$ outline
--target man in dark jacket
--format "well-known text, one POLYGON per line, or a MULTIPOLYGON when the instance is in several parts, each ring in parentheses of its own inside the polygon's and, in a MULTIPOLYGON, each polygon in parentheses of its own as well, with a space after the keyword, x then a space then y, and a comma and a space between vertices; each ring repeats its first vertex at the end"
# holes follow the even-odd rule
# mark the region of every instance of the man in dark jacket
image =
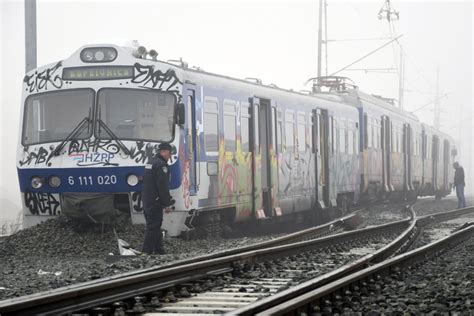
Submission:
POLYGON ((146 223, 146 228, 143 248, 143 252, 147 254, 164 254, 163 239, 161 228, 163 217, 163 211, 167 212, 171 212, 172 199, 170 195, 169 188, 170 173, 167 162, 171 156, 172 146, 168 143, 161 143, 159 146, 159 152, 145 166, 142 195, 144 212, 146 223))
POLYGON ((466 204, 464 194, 465 181, 464 178, 464 171, 462 167, 463 166, 460 166, 458 162, 456 162, 452 165, 455 169, 454 182, 454 187, 455 187, 458 200, 458 208, 465 208, 466 204))

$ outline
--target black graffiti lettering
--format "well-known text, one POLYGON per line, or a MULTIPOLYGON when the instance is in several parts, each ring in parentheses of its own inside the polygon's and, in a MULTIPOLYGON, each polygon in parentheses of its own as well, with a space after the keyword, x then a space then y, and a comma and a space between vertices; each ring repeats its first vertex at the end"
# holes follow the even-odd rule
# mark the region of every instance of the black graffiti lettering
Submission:
POLYGON ((33 161, 35 165, 38 164, 48 164, 49 166, 49 163, 53 156, 51 151, 50 153, 46 148, 42 147, 40 147, 37 151, 27 152, 26 156, 23 160, 19 161, 20 166, 29 165, 30 165, 33 161))
POLYGON ((81 153, 98 152, 99 150, 104 151, 110 154, 115 154, 119 153, 120 149, 118 145, 114 143, 110 140, 101 140, 97 139, 93 140, 88 139, 86 140, 72 140, 69 147, 68 153, 69 155, 74 154, 81 153))
POLYGON ((150 160, 150 159, 153 155, 153 150, 152 146, 150 146, 146 145, 143 141, 136 141, 136 146, 131 148, 130 151, 130 158, 135 160, 135 162, 140 163, 144 163, 150 160))
POLYGON ((180 101, 182 96, 178 93, 177 94, 178 85, 182 83, 176 75, 174 70, 170 69, 165 72, 158 70, 154 71, 154 67, 141 65, 139 63, 135 63, 135 76, 130 80, 134 83, 142 84, 143 87, 146 87, 166 91, 171 91, 175 93, 180 101))
POLYGON ((27 191, 24 195, 25 203, 26 206, 29 210, 31 214, 36 215, 57 215, 60 213, 59 210, 60 203, 53 194, 47 193, 36 193, 27 191))
POLYGON ((132 195, 133 210, 136 212, 143 212, 142 193, 141 191, 137 192, 133 192, 132 195))
POLYGON ((62 62, 58 62, 56 65, 41 72, 35 72, 32 76, 25 75, 24 81, 28 87, 30 93, 34 92, 38 92, 42 90, 48 90, 48 84, 50 84, 54 87, 58 89, 62 88, 63 83, 62 79, 59 74, 55 72, 62 66, 62 62))

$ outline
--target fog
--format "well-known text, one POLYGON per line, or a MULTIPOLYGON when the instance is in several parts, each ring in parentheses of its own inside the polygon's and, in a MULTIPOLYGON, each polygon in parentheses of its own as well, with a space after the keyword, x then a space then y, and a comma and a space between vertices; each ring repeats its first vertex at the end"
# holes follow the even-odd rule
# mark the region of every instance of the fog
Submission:
MULTIPOLYGON (((267 83, 297 90, 305 89, 304 83, 308 78, 316 76, 317 54, 318 1, 206 1, 200 2, 180 1, 58 1, 37 0, 38 66, 66 58, 82 45, 102 39, 137 39, 144 47, 157 49, 161 60, 182 58, 190 64, 212 72, 240 78, 256 77, 267 83)), ((472 172, 474 166, 472 162, 473 52, 473 2, 433 1, 395 1, 391 3, 400 14, 400 19, 394 22, 393 34, 403 34, 399 41, 403 48, 405 59, 404 109, 414 112, 422 121, 433 124, 433 108, 436 90, 436 72, 439 67, 439 92, 447 95, 441 99, 441 129, 457 139, 458 159, 466 170, 466 191, 473 193, 472 172)), ((0 218, 14 218, 21 206, 15 159, 19 131, 21 87, 25 70, 24 43, 24 3, 18 0, 0 0, 0 57, 1 135, 0 218)), ((328 1, 328 40, 376 38, 388 38, 390 34, 387 20, 378 20, 377 15, 384 1, 328 1)), ((330 74, 385 43, 387 39, 356 41, 335 41, 328 44, 328 69, 330 74)), ((398 99, 398 75, 394 73, 380 73, 353 70, 337 73, 353 79, 363 92, 398 99)), ((399 68, 398 43, 384 48, 351 68, 399 68)))

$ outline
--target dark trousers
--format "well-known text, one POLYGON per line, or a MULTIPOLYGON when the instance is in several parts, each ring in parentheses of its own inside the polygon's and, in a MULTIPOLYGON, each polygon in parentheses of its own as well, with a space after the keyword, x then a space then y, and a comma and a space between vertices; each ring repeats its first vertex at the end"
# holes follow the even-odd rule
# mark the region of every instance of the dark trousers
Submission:
POLYGON ((461 185, 456 185, 456 193, 458 200, 458 208, 465 208, 466 206, 466 204, 464 194, 464 185, 460 184, 461 185))
POLYGON ((161 228, 163 217, 163 208, 160 206, 149 209, 145 209, 144 212, 146 223, 146 227, 144 240, 142 252, 149 254, 156 254, 163 253, 163 238, 161 228))

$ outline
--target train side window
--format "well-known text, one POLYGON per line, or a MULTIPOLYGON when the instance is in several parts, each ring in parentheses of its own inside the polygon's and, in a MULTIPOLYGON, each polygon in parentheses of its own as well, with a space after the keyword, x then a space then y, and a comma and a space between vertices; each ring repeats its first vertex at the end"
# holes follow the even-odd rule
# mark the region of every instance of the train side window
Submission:
POLYGON ((206 98, 204 106, 204 121, 205 147, 207 153, 216 154, 218 153, 219 140, 218 117, 218 103, 217 99, 213 98, 206 98))
POLYGON ((297 142, 298 152, 303 153, 306 151, 306 130, 305 121, 306 119, 304 114, 298 114, 298 129, 297 142))
POLYGON ((364 115, 364 126, 363 130, 364 140, 364 148, 368 148, 368 118, 366 112, 364 115))
POLYGON ((294 142, 295 134, 295 130, 294 113, 289 113, 288 111, 285 115, 285 139, 286 151, 289 152, 294 152, 295 146, 294 142))
POLYGON ((235 152, 236 148, 236 105, 235 101, 225 100, 224 101, 223 109, 224 111, 224 147, 225 151, 235 152))
POLYGON ((283 138, 283 123, 282 112, 277 110, 276 134, 276 149, 277 153, 281 153, 282 151, 282 147, 283 141, 282 136, 283 138))
POLYGON ((271 145, 274 151, 275 154, 276 152, 276 131, 277 127, 276 120, 276 109, 277 108, 273 107, 271 109, 271 123, 270 125, 272 126, 271 137, 271 145))
POLYGON ((346 122, 344 121, 339 121, 338 124, 338 129, 337 129, 339 133, 338 132, 339 148, 339 153, 346 153, 346 135, 345 131, 346 131, 345 125, 346 127, 346 122))
POLYGON ((351 120, 348 125, 347 136, 348 134, 348 154, 353 155, 354 153, 354 134, 353 123, 351 120))
POLYGON ((253 108, 253 118, 254 122, 253 127, 253 142, 255 147, 256 153, 259 153, 260 151, 260 147, 259 123, 259 106, 257 105, 256 104, 253 108))
POLYGON ((308 117, 308 138, 308 145, 311 149, 309 151, 314 153, 313 138, 313 124, 314 116, 310 114, 308 117))
POLYGON ((379 148, 380 146, 380 134, 379 121, 380 120, 376 119, 373 121, 375 122, 374 127, 375 140, 374 141, 374 148, 379 148))
POLYGON ((250 126, 250 109, 248 103, 242 102, 241 105, 241 127, 240 125, 241 133, 241 151, 244 152, 249 152, 250 148, 249 144, 250 126))
POLYGON ((368 148, 372 148, 373 146, 372 142, 373 136, 372 122, 372 118, 368 118, 367 127, 368 131, 367 136, 367 142, 368 140, 367 146, 368 148))
POLYGON ((329 152, 330 156, 334 155, 334 151, 335 152, 337 147, 336 138, 336 128, 333 115, 331 116, 329 120, 329 139, 331 140, 331 144, 330 146, 331 150, 329 152))

